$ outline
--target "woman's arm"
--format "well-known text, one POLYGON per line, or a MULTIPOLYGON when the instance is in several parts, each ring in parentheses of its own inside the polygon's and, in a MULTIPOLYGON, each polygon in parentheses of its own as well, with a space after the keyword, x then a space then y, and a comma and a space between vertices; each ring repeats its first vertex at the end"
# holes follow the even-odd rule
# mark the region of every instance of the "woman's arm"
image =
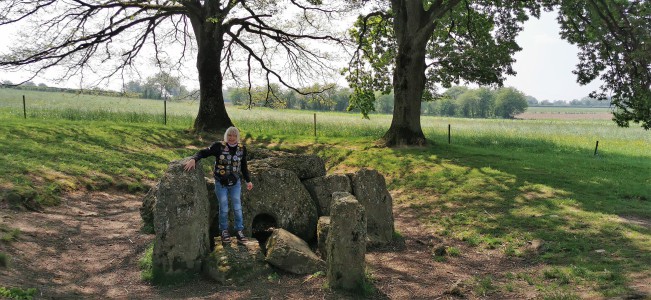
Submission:
POLYGON ((185 164, 184 169, 185 171, 189 171, 194 169, 197 161, 203 158, 211 156, 216 156, 215 152, 216 153, 222 152, 221 151, 221 144, 220 142, 216 142, 214 143, 208 147, 200 150, 192 156, 190 160, 185 164))

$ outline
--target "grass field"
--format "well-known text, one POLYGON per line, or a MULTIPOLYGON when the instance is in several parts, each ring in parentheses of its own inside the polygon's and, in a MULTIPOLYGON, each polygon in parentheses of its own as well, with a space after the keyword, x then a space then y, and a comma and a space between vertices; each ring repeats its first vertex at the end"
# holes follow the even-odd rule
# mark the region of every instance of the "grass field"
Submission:
MULTIPOLYGON (((547 266, 542 272, 513 274, 514 280, 525 278, 543 294, 561 291, 570 300, 581 290, 603 297, 616 297, 629 294, 636 281, 651 279, 651 134, 639 128, 618 128, 609 120, 488 120, 422 117, 422 126, 430 145, 422 148, 377 148, 374 143, 388 128, 391 116, 374 114, 368 121, 355 114, 317 112, 317 137, 314 136, 314 113, 303 111, 244 110, 229 106, 230 116, 242 130, 247 143, 265 147, 318 154, 325 159, 329 172, 343 172, 362 167, 375 168, 385 176, 395 202, 415 210, 421 224, 439 235, 460 240, 478 249, 500 249, 507 256, 523 256, 527 241, 544 240, 544 252, 535 259, 547 266), (598 154, 594 155, 597 140, 599 144, 598 154), (448 125, 451 133, 448 144, 448 125)), ((191 134, 189 130, 197 103, 168 103, 168 125, 162 125, 162 105, 160 101, 54 96, 32 94, 27 119, 23 118, 22 99, 0 88, 0 153, 0 188, 5 196, 10 194, 48 204, 56 204, 58 195, 70 190, 119 188, 129 192, 143 192, 163 174, 168 162, 195 153, 188 146, 203 147, 219 136, 191 134)))

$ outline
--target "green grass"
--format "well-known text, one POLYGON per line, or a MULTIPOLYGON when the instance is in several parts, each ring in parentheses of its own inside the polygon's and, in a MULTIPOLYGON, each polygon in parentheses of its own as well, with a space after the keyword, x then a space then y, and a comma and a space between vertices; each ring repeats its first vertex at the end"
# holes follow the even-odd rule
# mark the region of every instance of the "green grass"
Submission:
POLYGON ((0 296, 4 297, 8 299, 30 300, 34 298, 36 294, 37 290, 36 288, 32 288, 24 289, 12 287, 10 288, 4 287, 0 287, 0 296))
POLYGON ((552 290, 550 291, 544 292, 542 299, 547 300, 579 300, 582 298, 578 296, 571 292, 566 291, 562 290, 552 290))
POLYGON ((154 243, 152 242, 146 249, 138 261, 138 266, 141 271, 141 280, 160 286, 173 285, 179 285, 196 279, 197 275, 195 274, 183 273, 183 272, 171 274, 166 274, 154 266, 153 261, 154 243))
POLYGON ((479 297, 483 297, 488 295, 498 289, 495 285, 491 276, 479 276, 474 278, 474 282, 473 289, 475 295, 479 297))
POLYGON ((5 242, 3 243, 8 243, 12 242, 16 240, 20 234, 20 230, 16 228, 10 228, 3 224, 0 224, 0 241, 5 242))
MULTIPOLYGON (((464 242, 478 251, 500 251, 508 256, 523 256, 548 268, 519 275, 514 280, 540 287, 541 294, 550 299, 574 299, 573 286, 609 297, 623 296, 631 292, 633 275, 651 277, 651 184, 651 134, 639 128, 618 128, 608 120, 484 120, 423 117, 421 123, 430 144, 422 148, 377 148, 374 143, 388 128, 392 116, 371 114, 371 120, 363 120, 358 114, 317 112, 317 136, 314 136, 313 112, 258 109, 251 111, 228 107, 230 116, 241 129, 247 143, 271 148, 318 154, 325 159, 329 172, 346 172, 363 167, 376 169, 386 177, 389 190, 394 191, 394 203, 412 209, 425 228, 431 228, 438 235, 464 242), (542 251, 535 255, 524 252, 527 242, 535 239, 543 241, 542 251), (545 290, 544 286, 562 287, 561 291, 545 290), (598 155, 594 155, 595 141, 599 141, 598 155), (448 143, 448 123, 451 128, 451 143, 448 143)), ((125 103, 143 111, 107 112, 100 118, 96 111, 108 110, 96 104, 106 100, 80 98, 86 111, 73 110, 76 115, 61 113, 69 108, 57 109, 44 105, 43 114, 33 108, 33 114, 24 119, 22 113, 22 101, 9 105, 0 88, 0 170, 0 194, 11 191, 47 204, 56 204, 58 195, 71 190, 116 188, 135 193, 144 191, 162 175, 170 161, 187 156, 220 137, 212 135, 197 136, 189 133, 196 107, 170 117, 167 125, 150 116, 160 116, 160 107, 131 100, 125 103), (133 113, 143 116, 129 118, 133 113)), ((488 285, 479 281, 485 294, 493 291, 494 280, 488 285)), ((190 106, 197 103, 177 103, 190 106)))
POLYGON ((458 247, 442 245, 431 249, 432 253, 433 260, 437 262, 447 262, 447 257, 457 257, 461 256, 461 251, 458 247))
POLYGON ((143 255, 138 262, 139 267, 141 270, 141 278, 148 282, 153 282, 154 279, 152 258, 153 254, 154 242, 148 246, 143 255))
MULTIPOLYGON (((12 89, 8 88, 0 88, 0 109, 7 109, 12 113, 23 117, 26 110, 28 117, 45 116, 40 110, 50 111, 54 110, 69 111, 77 111, 94 112, 98 111, 114 113, 118 112, 157 114, 161 116, 160 120, 162 123, 162 116, 165 110, 164 105, 164 101, 160 100, 142 99, 133 99, 121 97, 96 96, 88 95, 80 95, 68 93, 44 92, 12 89), (23 95, 25 98, 25 110, 23 110, 23 95)), ((196 114, 198 107, 198 103, 191 101, 167 101, 167 114, 176 116, 196 114)))
POLYGON ((357 291, 359 295, 360 296, 364 298, 369 298, 374 295, 377 294, 377 290, 373 283, 376 281, 371 270, 367 269, 366 268, 363 280, 364 281, 360 283, 358 288, 359 290, 357 291))
POLYGON ((186 146, 194 144, 198 146, 203 144, 184 131, 187 126, 167 126, 160 124, 115 122, 109 121, 73 121, 57 119, 32 119, 28 121, 0 116, 0 121, 3 125, 0 129, 0 152, 5 153, 0 159, 0 187, 18 194, 25 198, 33 198, 41 204, 56 204, 62 192, 84 188, 90 190, 104 190, 110 188, 116 188, 131 192, 146 191, 149 185, 160 177, 170 161, 178 159, 191 152, 186 146))

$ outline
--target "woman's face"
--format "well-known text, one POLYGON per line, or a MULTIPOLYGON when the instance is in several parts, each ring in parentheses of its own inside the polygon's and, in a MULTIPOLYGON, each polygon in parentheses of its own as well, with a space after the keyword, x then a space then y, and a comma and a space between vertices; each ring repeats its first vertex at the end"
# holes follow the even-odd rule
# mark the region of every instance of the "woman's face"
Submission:
POLYGON ((237 133, 233 132, 230 132, 227 136, 227 141, 229 144, 233 144, 237 143, 237 133))

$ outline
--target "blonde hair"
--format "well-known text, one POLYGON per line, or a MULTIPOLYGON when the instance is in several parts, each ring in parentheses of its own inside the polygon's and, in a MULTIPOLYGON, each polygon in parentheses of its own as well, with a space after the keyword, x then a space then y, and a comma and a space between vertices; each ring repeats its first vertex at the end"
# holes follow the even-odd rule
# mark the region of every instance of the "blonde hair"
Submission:
POLYGON ((228 141, 228 137, 229 133, 235 132, 237 136, 237 143, 241 142, 240 141, 240 133, 238 129, 236 127, 232 126, 226 130, 224 134, 224 138, 223 141, 226 142, 228 141))

